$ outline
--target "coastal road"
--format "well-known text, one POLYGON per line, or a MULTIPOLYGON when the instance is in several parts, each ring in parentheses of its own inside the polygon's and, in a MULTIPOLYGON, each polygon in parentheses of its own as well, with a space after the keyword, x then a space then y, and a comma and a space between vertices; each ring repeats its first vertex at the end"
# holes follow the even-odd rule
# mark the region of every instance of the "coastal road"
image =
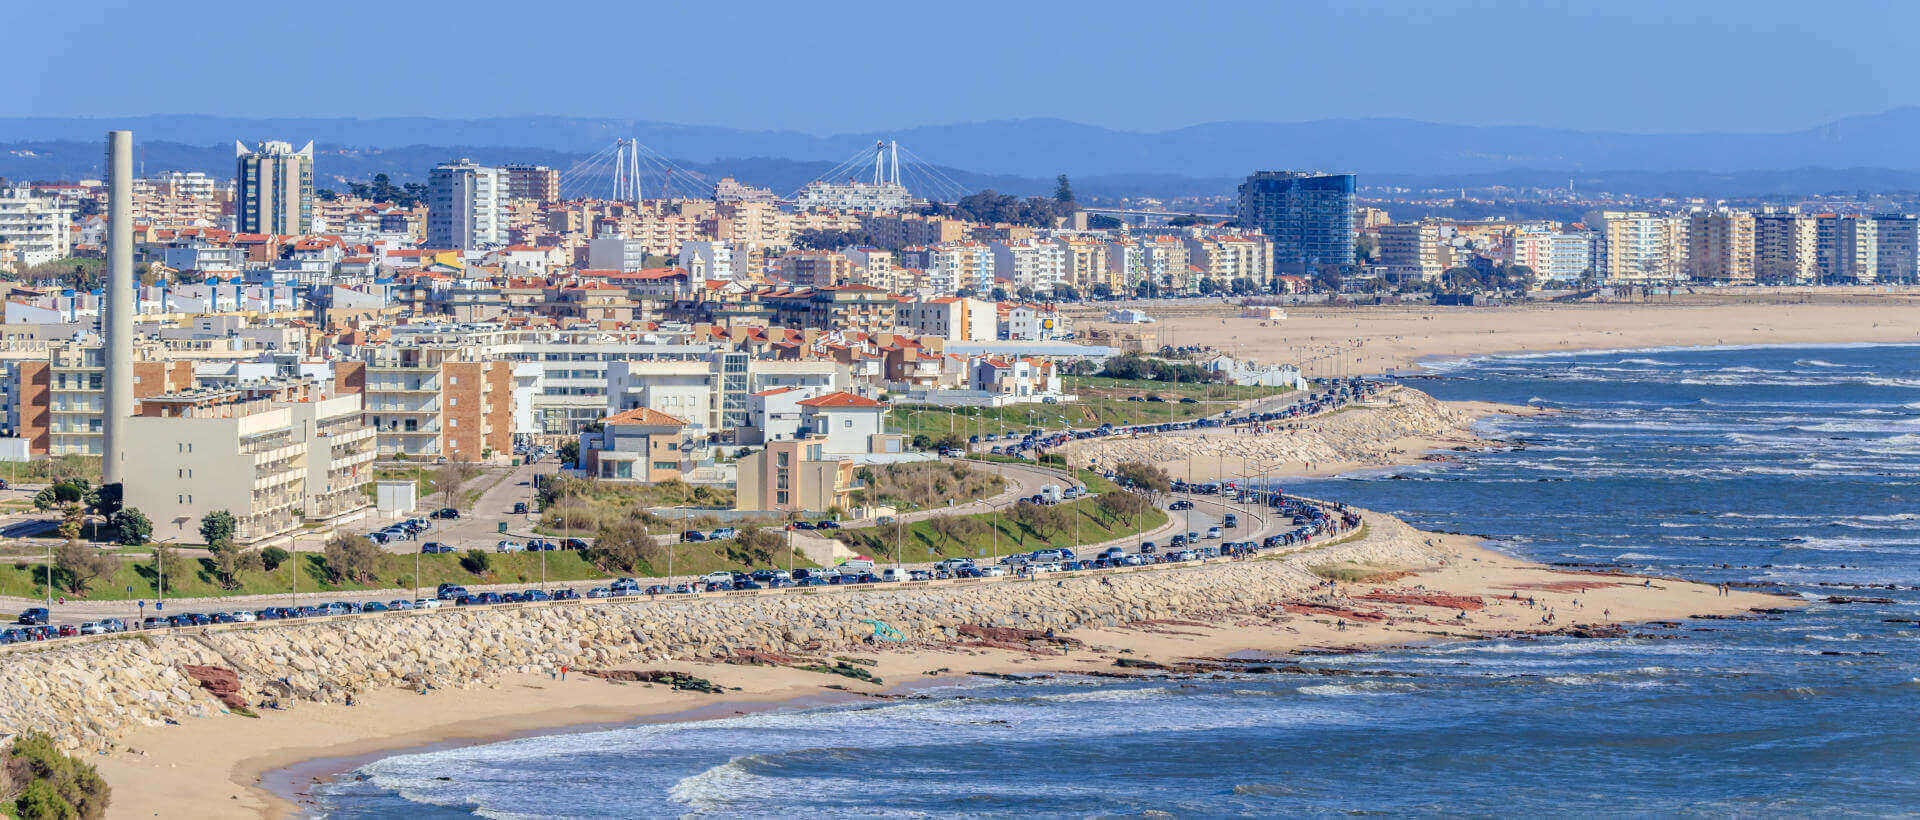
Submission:
MULTIPOLYGON (((1192 531, 1204 534, 1208 527, 1218 524, 1224 512, 1234 512, 1240 520, 1240 527, 1225 531, 1221 539, 1203 539, 1202 545, 1217 545, 1222 540, 1257 540, 1292 529, 1291 521, 1262 506, 1227 501, 1215 496, 1173 496, 1195 502, 1195 510, 1171 512, 1168 523, 1150 532, 1074 548, 1081 558, 1090 559, 1109 546, 1119 546, 1129 553, 1136 552, 1141 541, 1153 541, 1163 553, 1172 535, 1192 531)), ((270 606, 308 606, 324 603, 348 601, 361 602, 416 598, 412 589, 359 592, 311 592, 272 594, 177 600, 169 602, 164 614, 245 610, 250 611, 270 606)), ((112 616, 133 620, 142 613, 133 601, 77 601, 55 606, 53 624, 75 624, 112 616)), ((473 591, 515 591, 538 587, 545 589, 569 588, 581 592, 607 584, 605 579, 561 583, 477 585, 468 587, 473 591)), ((17 612, 24 607, 41 605, 38 600, 0 597, 0 611, 17 612)), ((655 578, 643 579, 648 583, 676 584, 693 581, 692 575, 669 579, 655 578)), ((925 568, 927 564, 904 564, 903 568, 925 568)), ((421 596, 432 597, 432 588, 420 590, 421 596)), ((144 614, 156 615, 150 604, 144 614)))

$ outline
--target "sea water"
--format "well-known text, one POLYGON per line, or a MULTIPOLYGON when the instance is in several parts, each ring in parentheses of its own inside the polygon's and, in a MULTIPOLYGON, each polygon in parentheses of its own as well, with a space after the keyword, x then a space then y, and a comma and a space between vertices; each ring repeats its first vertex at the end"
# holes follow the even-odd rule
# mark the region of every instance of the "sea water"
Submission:
POLYGON ((1482 358, 1440 366, 1415 385, 1440 397, 1542 405, 1555 414, 1485 421, 1485 432, 1520 445, 1512 450, 1452 454, 1457 460, 1288 485, 1290 489, 1395 513, 1426 529, 1487 534, 1495 548, 1540 561, 1607 566, 1705 581, 1772 584, 1811 603, 1793 614, 1685 622, 1662 639, 1484 641, 1306 659, 1328 673, 1138 682, 1063 679, 944 687, 918 699, 544 736, 381 759, 319 792, 327 812, 345 817, 475 813, 499 816, 1118 814, 1249 815, 1353 812, 1659 814, 1910 813, 1920 809, 1920 627, 1920 552, 1920 347, 1884 346, 1651 351, 1482 358), (1894 604, 1826 603, 1832 595, 1893 599, 1894 604))

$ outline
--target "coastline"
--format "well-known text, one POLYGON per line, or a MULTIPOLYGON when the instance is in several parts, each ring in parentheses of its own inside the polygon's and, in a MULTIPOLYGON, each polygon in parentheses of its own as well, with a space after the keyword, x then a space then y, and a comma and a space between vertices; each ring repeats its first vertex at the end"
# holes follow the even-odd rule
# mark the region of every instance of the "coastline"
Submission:
MULTIPOLYGON (((284 816, 301 813, 297 795, 271 792, 276 773, 310 777, 325 769, 344 772, 391 754, 497 741, 521 736, 808 706, 895 693, 901 688, 982 672, 998 674, 1066 673, 1111 670, 1116 646, 1128 647, 1131 657, 1164 661, 1252 652, 1277 655, 1299 651, 1386 647, 1427 641, 1472 640, 1499 634, 1549 631, 1517 619, 1494 594, 1525 584, 1567 582, 1618 583, 1618 576, 1558 570, 1492 552, 1471 537, 1418 533, 1455 558, 1446 567, 1412 576, 1427 589, 1489 598, 1488 622, 1468 628, 1411 623, 1386 628, 1363 624, 1338 632, 1330 620, 1298 619, 1284 626, 1228 624, 1170 629, 1078 629, 1070 634, 1088 641, 1088 652, 1048 658, 995 650, 853 653, 873 657, 889 686, 878 688, 795 670, 685 662, 646 665, 696 674, 740 691, 714 696, 582 680, 545 692, 540 703, 528 704, 523 694, 553 686, 544 676, 508 674, 483 687, 417 695, 398 690, 374 692, 355 707, 304 703, 284 714, 270 713, 259 726, 228 719, 143 730, 127 741, 147 754, 103 757, 100 768, 117 790, 113 815, 284 816), (282 731, 265 731, 283 719, 282 731), (218 800, 220 787, 234 792, 218 800)), ((1654 579, 1650 587, 1615 587, 1564 592, 1530 589, 1528 594, 1573 613, 1609 609, 1611 617, 1579 617, 1582 624, 1658 623, 1698 615, 1737 615, 1754 609, 1795 606, 1795 599, 1737 590, 1723 597, 1714 587, 1675 579, 1654 579), (1589 606, 1571 610, 1576 596, 1589 606)), ((1474 421, 1494 413, 1533 414, 1539 409, 1460 401, 1447 406, 1474 421)), ((1390 462, 1333 466, 1341 471, 1394 465, 1390 462)), ((1428 452, 1408 448, 1408 462, 1428 452)))
POLYGON ((1752 610, 1795 606, 1794 600, 1760 592, 1732 591, 1723 597, 1715 587, 1673 579, 1650 579, 1555 569, 1494 552, 1472 536, 1422 534, 1445 559, 1443 565, 1405 578, 1343 585, 1359 591, 1416 584, 1424 592, 1478 596, 1489 604, 1463 624, 1450 620, 1451 609, 1369 604, 1394 614, 1388 623, 1367 623, 1320 615, 1293 616, 1278 622, 1239 620, 1072 630, 1087 647, 1067 654, 1042 656, 1002 649, 923 648, 850 652, 871 659, 886 685, 874 686, 797 669, 680 661, 645 666, 694 674, 738 691, 717 695, 677 692, 653 685, 626 685, 573 675, 564 684, 542 675, 508 674, 480 688, 414 694, 395 689, 370 692, 355 706, 303 703, 284 713, 264 712, 260 725, 228 719, 143 730, 127 740, 141 755, 117 754, 102 761, 102 770, 125 798, 114 814, 137 805, 197 816, 299 816, 314 808, 300 788, 387 756, 540 735, 818 706, 868 698, 896 697, 917 689, 975 675, 1115 673, 1119 657, 1168 663, 1249 653, 1273 656, 1560 632, 1570 624, 1594 626, 1678 621, 1693 616, 1736 616, 1752 610), (1549 607, 1567 619, 1548 627, 1537 620, 1549 607), (213 787, 232 791, 209 807, 213 787), (1510 595, 1535 598, 1541 606, 1528 607, 1510 595))

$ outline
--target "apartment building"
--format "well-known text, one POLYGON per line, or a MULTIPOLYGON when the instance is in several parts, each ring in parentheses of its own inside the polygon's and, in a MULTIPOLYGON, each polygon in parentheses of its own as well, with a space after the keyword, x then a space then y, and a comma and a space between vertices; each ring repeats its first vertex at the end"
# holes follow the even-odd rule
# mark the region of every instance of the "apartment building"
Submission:
POLYGON ((969 223, 962 220, 911 214, 862 214, 860 218, 860 230, 867 234, 873 244, 881 248, 895 250, 912 246, 928 246, 946 242, 959 241, 968 238, 969 223))
POLYGON ((1448 265, 1449 258, 1438 223, 1423 220, 1418 222, 1388 224, 1377 228, 1379 261, 1390 277, 1400 281, 1436 281, 1448 265))
POLYGON ((314 212, 313 144, 311 140, 298 150, 286 141, 262 141, 252 150, 236 140, 235 147, 236 170, 235 227, 241 233, 292 235, 307 234, 313 232, 314 212))
POLYGON ((490 358, 478 345, 373 345, 356 351, 356 359, 335 364, 335 381, 341 391, 364 394, 365 423, 375 431, 377 449, 382 458, 395 457, 479 461, 512 451, 515 383, 511 363, 490 358))
POLYGON ((899 312, 899 325, 920 336, 929 336, 952 341, 994 341, 998 334, 998 311, 995 303, 966 297, 942 297, 915 301, 902 307, 899 312))
POLYGON ((1290 171, 1261 171, 1249 176, 1238 188, 1240 225, 1260 230, 1272 243, 1272 271, 1295 275, 1310 275, 1327 265, 1349 268, 1355 263, 1356 245, 1355 239, 1356 179, 1353 174, 1324 174, 1290 171))
POLYGON ((930 291, 935 295, 953 295, 962 291, 985 294, 994 287, 995 271, 994 255, 991 248, 983 243, 967 241, 938 244, 927 248, 927 272, 930 291))
MULTIPOLYGON (((31 358, 9 359, 5 366, 7 424, 13 435, 26 440, 31 454, 54 456, 76 455, 99 456, 104 452, 102 435, 104 404, 105 364, 104 348, 95 340, 86 342, 60 341, 47 344, 42 354, 37 348, 31 358)), ((134 345, 133 386, 136 399, 189 389, 195 385, 193 362, 173 359, 161 343, 149 341, 134 345)))
POLYGON ((1586 278, 1594 273, 1594 234, 1581 231, 1558 231, 1536 226, 1519 228, 1511 238, 1511 264, 1531 268, 1543 282, 1572 283, 1586 278))
POLYGON ((829 287, 847 283, 854 277, 854 264, 845 254, 829 251, 791 252, 779 260, 780 277, 784 282, 801 287, 829 287))
POLYGON ((230 511, 237 523, 236 541, 245 544, 291 534, 308 521, 338 518, 368 506, 365 488, 372 480, 372 434, 361 422, 360 395, 326 396, 301 381, 257 384, 239 388, 174 392, 144 398, 128 423, 127 468, 129 474, 152 479, 125 483, 125 503, 149 515, 157 539, 190 543, 199 542, 198 524, 208 512, 230 511))
POLYGON ((1585 216, 1585 224, 1596 233, 1596 270, 1602 283, 1611 286, 1665 285, 1679 281, 1682 275, 1679 258, 1683 245, 1678 240, 1680 232, 1677 218, 1640 212, 1597 211, 1585 216))
POLYGON ((1141 237, 1137 243, 1140 253, 1141 272, 1159 289, 1183 292, 1193 289, 1196 285, 1191 274, 1191 260, 1187 244, 1178 237, 1166 236, 1141 237))
POLYGON ((993 255, 994 278, 1007 282, 1008 289, 1050 292, 1053 286, 1064 280, 1064 253, 1059 245, 1049 240, 1027 239, 1015 241, 993 242, 989 246, 993 255))
POLYGON ((1815 217, 1817 274, 1819 281, 1826 283, 1854 283, 1867 284, 1875 281, 1879 271, 1877 221, 1870 216, 1822 214, 1815 217))
POLYGON ((1201 275, 1224 287, 1236 280, 1245 279, 1257 288, 1265 286, 1272 276, 1272 246, 1264 237, 1228 234, 1188 235, 1185 241, 1191 266, 1198 269, 1201 275))
POLYGON ((742 280, 748 278, 746 268, 737 257, 733 244, 717 241, 691 241, 682 244, 679 251, 678 266, 689 271, 695 281, 708 280, 742 280))
POLYGON ((542 202, 556 202, 560 200, 560 172, 556 169, 538 165, 510 164, 504 167, 508 197, 513 199, 536 200, 542 202))
POLYGON ((482 166, 465 158, 436 166, 429 174, 427 243, 436 248, 463 250, 478 250, 507 244, 508 236, 509 201, 507 173, 504 169, 482 166))
POLYGON ((1686 249, 1684 271, 1688 278, 1722 284, 1749 284, 1756 280, 1756 240, 1754 215, 1745 211, 1721 209, 1712 211, 1697 211, 1688 215, 1685 236, 1686 249))
POLYGON ((131 211, 134 222, 160 228, 217 227, 225 225, 229 197, 225 186, 202 172, 187 172, 173 171, 153 177, 134 180, 131 198, 131 211))
POLYGON ((896 327, 898 303, 891 293, 863 285, 845 285, 829 288, 818 288, 790 293, 769 293, 761 297, 762 304, 771 311, 771 324, 789 328, 812 328, 830 331, 856 331, 868 333, 890 332, 896 327))
POLYGON ((1055 244, 1059 248, 1061 265, 1061 280, 1078 291, 1083 296, 1095 294, 1097 290, 1114 293, 1126 290, 1126 282, 1115 275, 1103 243, 1090 237, 1064 236, 1055 239, 1055 244))
POLYGON ((1813 216, 1790 210, 1765 210, 1754 215, 1755 251, 1755 276, 1758 281, 1768 283, 1810 283, 1819 276, 1818 241, 1818 228, 1813 216))
POLYGON ((1920 217, 1897 214, 1876 214, 1873 218, 1876 224, 1877 250, 1877 267, 1876 281, 1886 283, 1912 283, 1920 280, 1920 217))
POLYGON ((71 244, 72 211, 56 199, 35 197, 29 187, 17 186, 0 193, 0 235, 12 245, 16 265, 22 268, 29 267, 69 256, 71 244))

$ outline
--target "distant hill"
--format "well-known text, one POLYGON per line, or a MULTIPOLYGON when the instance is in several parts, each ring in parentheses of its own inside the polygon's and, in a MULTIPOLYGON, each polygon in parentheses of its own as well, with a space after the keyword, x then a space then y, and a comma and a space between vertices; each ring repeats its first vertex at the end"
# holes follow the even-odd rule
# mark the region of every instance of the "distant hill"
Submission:
POLYGON ((271 138, 339 147, 391 149, 409 146, 511 146, 570 154, 587 154, 628 135, 675 159, 701 163, 744 156, 834 163, 881 139, 894 139, 930 163, 984 174, 1044 179, 1062 171, 1079 177, 1153 173, 1194 179, 1239 177, 1256 168, 1325 168, 1376 174, 1472 174, 1516 170, 1560 172, 1585 170, 1726 172, 1810 168, 1882 168, 1920 171, 1920 108, 1900 108, 1877 114, 1845 118, 1810 129, 1778 133, 1639 134, 1509 126, 1460 126, 1390 118, 1316 120, 1304 122, 1218 122, 1159 132, 1131 132, 1046 118, 919 126, 884 132, 814 135, 791 131, 753 130, 611 118, 549 117, 441 118, 243 118, 194 115, 158 115, 123 118, 0 117, 0 142, 95 141, 110 127, 132 127, 138 139, 210 146, 271 138))
POLYGON ((1571 181, 1579 191, 1743 197, 1839 192, 1909 192, 1920 190, 1920 108, 1902 108, 1791 133, 1650 135, 1517 127, 1470 127, 1391 119, 1213 123, 1162 132, 1128 132, 1054 119, 1026 119, 915 127, 887 133, 816 135, 602 118, 518 117, 475 119, 399 118, 239 118, 179 114, 120 118, 0 118, 0 178, 65 179, 100 176, 101 137, 108 128, 132 127, 143 173, 189 169, 230 176, 233 140, 315 140, 320 187, 344 188, 344 181, 385 173, 399 180, 420 180, 435 163, 462 156, 489 163, 529 162, 564 168, 628 135, 710 179, 727 175, 786 194, 880 139, 898 139, 906 154, 933 165, 962 186, 1026 195, 1050 193, 1054 175, 1068 172, 1084 197, 1227 195, 1246 173, 1260 168, 1313 168, 1358 172, 1364 186, 1395 185, 1415 188, 1564 187, 1571 181))

